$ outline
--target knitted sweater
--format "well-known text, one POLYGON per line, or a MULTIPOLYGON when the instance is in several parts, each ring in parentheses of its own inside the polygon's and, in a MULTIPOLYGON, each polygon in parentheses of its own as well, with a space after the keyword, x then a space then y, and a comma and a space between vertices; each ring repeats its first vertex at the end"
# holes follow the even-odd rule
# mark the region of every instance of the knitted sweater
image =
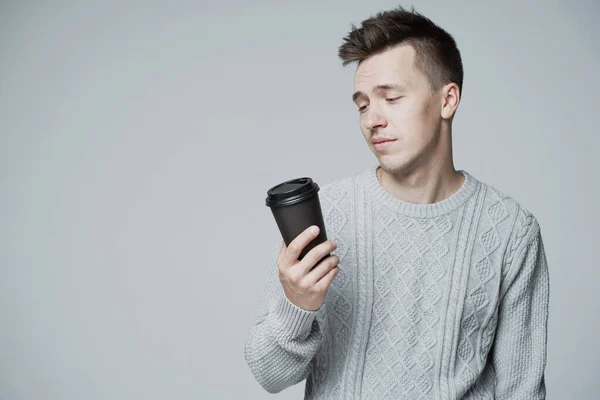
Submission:
POLYGON ((245 342, 245 359, 256 380, 269 392, 277 393, 306 379, 304 399, 512 399, 545 399, 545 380, 549 286, 548 269, 539 225, 534 216, 512 199, 464 171, 465 180, 461 188, 446 200, 427 205, 411 204, 394 197, 381 186, 376 175, 376 165, 358 174, 323 185, 319 193, 328 238, 336 241, 340 272, 331 284, 324 304, 316 311, 305 311, 288 300, 279 281, 276 260, 282 240, 278 231, 273 240, 272 261, 268 268, 256 318, 245 342))

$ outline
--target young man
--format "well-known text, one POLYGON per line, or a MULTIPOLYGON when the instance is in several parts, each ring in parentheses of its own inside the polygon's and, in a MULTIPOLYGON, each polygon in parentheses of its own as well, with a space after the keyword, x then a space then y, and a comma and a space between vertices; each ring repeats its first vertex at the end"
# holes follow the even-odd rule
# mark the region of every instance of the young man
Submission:
POLYGON ((460 54, 453 37, 419 13, 398 8, 363 21, 360 28, 353 27, 338 51, 344 65, 357 61, 353 99, 360 113, 360 129, 379 163, 360 174, 322 186, 320 194, 329 241, 316 247, 299 263, 298 254, 317 234, 306 230, 288 248, 279 238, 263 291, 259 312, 245 345, 245 359, 258 382, 272 394, 306 379, 305 399, 544 399, 549 288, 548 270, 539 225, 534 216, 512 199, 464 171, 454 169, 451 143, 453 118, 461 98, 463 71, 460 54), (333 255, 316 263, 332 251, 333 255))

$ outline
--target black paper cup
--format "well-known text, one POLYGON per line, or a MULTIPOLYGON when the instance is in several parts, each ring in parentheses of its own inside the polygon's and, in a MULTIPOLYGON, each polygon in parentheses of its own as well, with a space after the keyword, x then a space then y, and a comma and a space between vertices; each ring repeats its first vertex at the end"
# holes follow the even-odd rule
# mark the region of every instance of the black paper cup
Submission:
POLYGON ((284 241, 287 246, 301 233, 309 227, 316 224, 320 229, 318 236, 306 245, 304 249, 302 250, 298 259, 302 260, 308 252, 318 245, 326 241, 327 237, 321 206, 318 194, 320 188, 310 177, 304 177, 287 181, 277 185, 267 191, 266 205, 270 207, 284 241))

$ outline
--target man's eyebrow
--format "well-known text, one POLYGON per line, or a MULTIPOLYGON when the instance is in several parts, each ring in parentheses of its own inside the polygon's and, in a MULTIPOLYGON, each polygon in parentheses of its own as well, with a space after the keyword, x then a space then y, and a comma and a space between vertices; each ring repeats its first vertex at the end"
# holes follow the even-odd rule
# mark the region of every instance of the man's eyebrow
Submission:
MULTIPOLYGON (((398 90, 402 91, 406 90, 406 86, 401 84, 382 84, 375 86, 374 90, 377 91, 394 90, 398 90)), ((357 102, 356 101, 359 97, 364 96, 364 93, 360 91, 356 91, 352 96, 352 98, 353 102, 357 102)))

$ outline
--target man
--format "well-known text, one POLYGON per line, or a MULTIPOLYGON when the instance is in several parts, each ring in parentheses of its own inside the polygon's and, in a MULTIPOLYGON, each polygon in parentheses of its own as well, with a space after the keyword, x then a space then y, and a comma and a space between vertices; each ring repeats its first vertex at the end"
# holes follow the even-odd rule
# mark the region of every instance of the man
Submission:
POLYGON ((267 391, 275 393, 306 379, 305 399, 544 399, 549 288, 548 270, 539 225, 535 217, 514 200, 462 170, 454 169, 452 153, 452 120, 461 99, 463 75, 461 57, 453 37, 422 15, 399 7, 363 21, 360 28, 353 27, 338 51, 344 65, 357 61, 353 99, 360 115, 360 129, 379 163, 359 174, 323 186, 320 195, 329 241, 314 248, 299 262, 299 253, 317 234, 306 229, 287 248, 280 237, 266 281, 259 312, 245 345, 245 357, 254 376, 267 391))

